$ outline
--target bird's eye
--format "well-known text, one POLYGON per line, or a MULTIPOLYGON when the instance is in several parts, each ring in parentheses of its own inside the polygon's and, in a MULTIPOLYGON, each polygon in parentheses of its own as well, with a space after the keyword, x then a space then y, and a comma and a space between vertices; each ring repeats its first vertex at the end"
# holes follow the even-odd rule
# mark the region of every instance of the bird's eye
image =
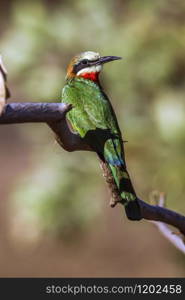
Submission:
POLYGON ((88 59, 84 59, 80 62, 85 65, 86 64, 88 64, 88 59))

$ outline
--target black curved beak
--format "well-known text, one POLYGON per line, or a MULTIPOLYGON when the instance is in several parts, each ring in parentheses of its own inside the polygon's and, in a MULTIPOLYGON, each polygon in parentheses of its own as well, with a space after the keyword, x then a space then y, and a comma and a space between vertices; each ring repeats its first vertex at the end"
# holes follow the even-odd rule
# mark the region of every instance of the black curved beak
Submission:
POLYGON ((122 57, 114 56, 102 56, 104 57, 100 57, 99 62, 99 64, 102 64, 116 60, 122 59, 122 57))

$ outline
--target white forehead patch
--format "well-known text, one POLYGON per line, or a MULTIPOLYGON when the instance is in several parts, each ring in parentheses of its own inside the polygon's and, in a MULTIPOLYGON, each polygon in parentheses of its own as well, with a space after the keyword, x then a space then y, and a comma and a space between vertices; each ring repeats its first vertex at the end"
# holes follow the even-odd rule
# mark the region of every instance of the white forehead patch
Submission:
POLYGON ((91 61, 96 60, 100 58, 100 54, 92 51, 87 51, 82 53, 81 52, 80 59, 84 59, 93 60, 91 61))

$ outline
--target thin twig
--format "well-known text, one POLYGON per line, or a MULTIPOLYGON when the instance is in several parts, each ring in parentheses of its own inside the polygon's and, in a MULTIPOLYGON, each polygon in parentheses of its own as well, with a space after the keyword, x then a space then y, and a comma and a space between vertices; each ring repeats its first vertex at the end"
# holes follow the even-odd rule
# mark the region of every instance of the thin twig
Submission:
POLYGON ((7 72, 4 66, 3 61, 1 55, 0 56, 0 116, 2 113, 7 99, 10 95, 10 93, 7 87, 7 72))
POLYGON ((168 226, 164 223, 160 222, 152 221, 151 222, 155 224, 155 225, 164 237, 168 240, 178 249, 183 253, 185 254, 185 245, 183 239, 185 237, 180 235, 180 234, 172 232, 168 226))
MULTIPOLYGON (((183 253, 185 254, 185 247, 184 234, 180 233, 181 232, 176 233, 172 231, 170 227, 166 224, 159 221, 149 221, 152 223, 156 226, 162 235, 167 239, 178 249, 183 253)), ((166 203, 166 198, 164 193, 160 193, 157 191, 153 191, 153 193, 151 193, 150 201, 155 201, 156 206, 159 208, 164 208, 166 203)), ((174 222, 173 224, 170 225, 174 225, 174 222)), ((179 216, 178 217, 179 219, 179 216)))

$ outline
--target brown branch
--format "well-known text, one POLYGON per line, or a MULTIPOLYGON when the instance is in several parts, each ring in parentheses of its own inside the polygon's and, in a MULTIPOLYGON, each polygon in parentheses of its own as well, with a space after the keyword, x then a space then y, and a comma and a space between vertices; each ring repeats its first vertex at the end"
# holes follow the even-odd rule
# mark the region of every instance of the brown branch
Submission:
MULTIPOLYGON (((46 123, 52 130, 55 134, 57 140, 61 147, 70 152, 79 150, 92 151, 92 150, 83 140, 79 135, 72 132, 69 127, 65 117, 67 112, 72 108, 71 106, 63 103, 12 103, 5 105, 6 99, 9 94, 6 84, 6 70, 5 70, 1 60, 0 61, 0 125, 32 122, 39 122, 46 123)), ((152 205, 147 203, 140 199, 138 199, 143 219, 153 221, 168 239, 178 248, 183 252, 185 251, 182 245, 183 238, 177 235, 178 237, 172 239, 170 235, 170 229, 165 224, 171 225, 177 228, 184 237, 185 235, 185 216, 163 207, 163 205, 152 205)), ((119 196, 117 188, 113 188, 112 180, 109 176, 105 176, 108 184, 111 190, 113 199, 110 204, 113 208, 119 201, 119 196)), ((107 171, 104 165, 102 163, 101 165, 104 175, 107 171)))
MULTIPOLYGON (((6 105, 3 113, 0 118, 0 124, 10 124, 30 122, 40 122, 47 123, 54 132, 59 143, 64 149, 68 151, 85 150, 92 151, 83 141, 78 135, 71 132, 66 121, 65 116, 67 112, 71 109, 71 106, 65 104, 59 103, 12 103, 6 105)), ((171 225, 179 229, 180 232, 185 236, 185 217, 182 215, 166 208, 153 205, 147 203, 139 199, 139 203, 141 208, 143 219, 149 220, 158 221, 171 225)))
POLYGON ((59 103, 51 103, 53 104, 47 103, 11 103, 6 105, 0 119, 0 124, 13 124, 17 123, 36 122, 44 122, 46 123, 51 122, 55 122, 59 121, 65 117, 66 112, 70 110, 70 106, 65 104, 59 103))
POLYGON ((141 209, 143 218, 147 220, 158 221, 163 222, 167 224, 171 225, 179 229, 180 232, 184 235, 185 235, 185 216, 182 215, 174 211, 168 209, 164 207, 161 207, 157 205, 152 205, 147 203, 140 199, 139 198, 139 202, 141 209))
POLYGON ((14 124, 18 123, 39 122, 46 123, 52 129, 56 136, 56 139, 61 146, 67 151, 86 150, 91 151, 90 147, 84 143, 82 139, 76 134, 71 131, 68 126, 65 116, 67 112, 71 109, 71 106, 64 103, 12 103, 5 105, 2 115, 0 117, 0 124, 14 124))
MULTIPOLYGON (((138 200, 141 210, 142 218, 148 220, 156 222, 156 223, 161 222, 171 225, 179 229, 180 233, 184 235, 185 237, 185 216, 182 215, 166 208, 162 205, 161 204, 161 200, 160 200, 163 194, 155 191, 151 194, 151 199, 150 199, 153 203, 155 200, 155 205, 153 205, 149 204, 138 198, 138 200)), ((111 173, 109 169, 106 164, 101 161, 100 160, 100 165, 102 169, 103 173, 103 175, 108 185, 111 195, 112 198, 110 202, 110 206, 113 207, 119 203, 123 206, 118 189, 116 185, 112 179, 111 173)))

